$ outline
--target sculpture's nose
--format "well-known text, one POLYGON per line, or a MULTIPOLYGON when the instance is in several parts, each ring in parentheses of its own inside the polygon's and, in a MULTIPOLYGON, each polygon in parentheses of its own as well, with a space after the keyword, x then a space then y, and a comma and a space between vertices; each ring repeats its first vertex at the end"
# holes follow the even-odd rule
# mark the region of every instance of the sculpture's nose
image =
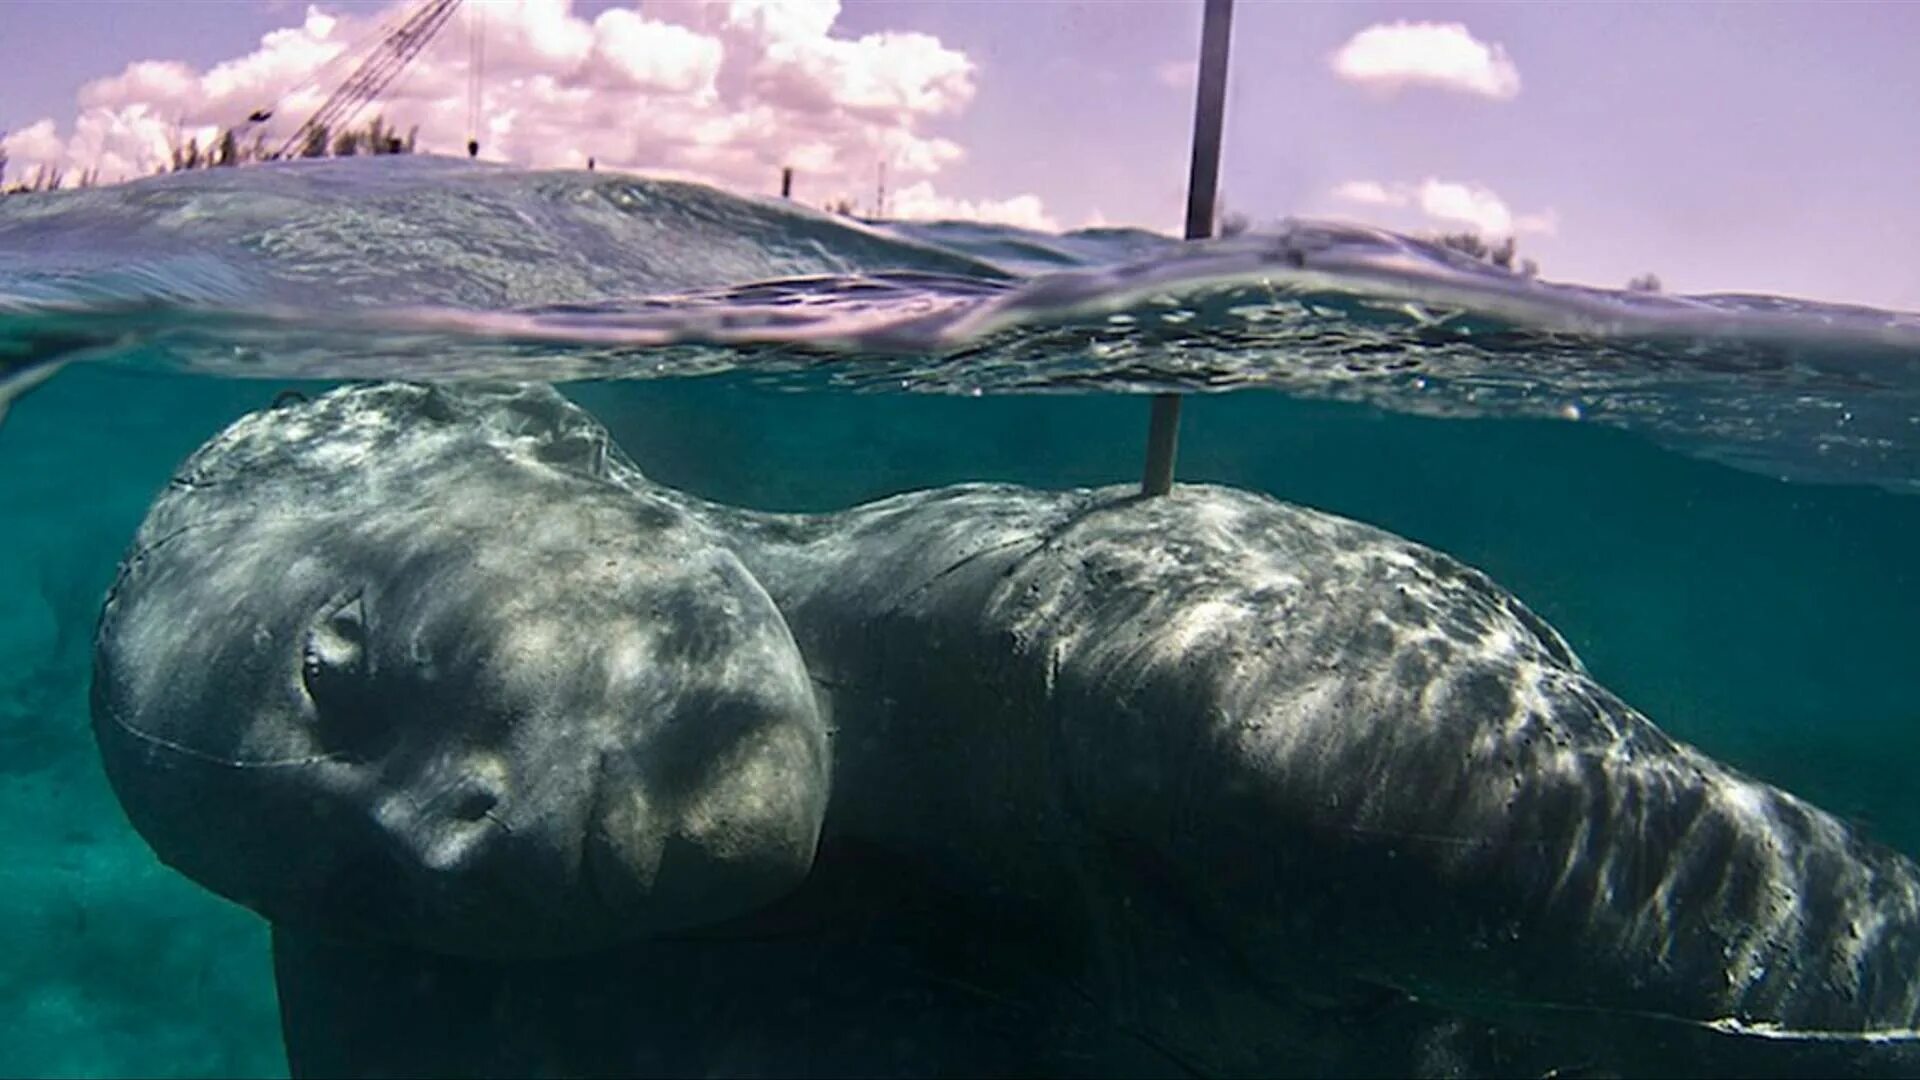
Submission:
POLYGON ((502 804, 507 795, 504 771, 493 759, 466 762, 455 769, 434 770, 444 777, 436 782, 401 786, 386 794, 373 807, 373 820, 404 863, 435 873, 456 873, 473 868, 510 833, 503 816, 502 804))

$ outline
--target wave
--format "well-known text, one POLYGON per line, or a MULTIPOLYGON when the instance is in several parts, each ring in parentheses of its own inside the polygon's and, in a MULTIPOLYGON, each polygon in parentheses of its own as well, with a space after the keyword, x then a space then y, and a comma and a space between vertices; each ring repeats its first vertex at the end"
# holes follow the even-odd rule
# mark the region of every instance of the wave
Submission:
POLYGON ((1440 416, 1548 416, 1626 427, 1691 453, 1793 479, 1867 484, 1920 493, 1920 315, 1756 295, 1673 296, 1598 289, 1527 279, 1415 238, 1356 226, 1293 220, 1256 235, 1190 245, 1140 230, 1088 230, 1058 235, 975 223, 873 224, 687 183, 582 172, 530 172, 433 158, 384 158, 200 171, 107 188, 0 199, 0 387, 50 363, 83 359, 242 377, 573 380, 666 377, 742 370, 773 381, 863 389, 962 392, 1207 392, 1256 386, 1440 416))

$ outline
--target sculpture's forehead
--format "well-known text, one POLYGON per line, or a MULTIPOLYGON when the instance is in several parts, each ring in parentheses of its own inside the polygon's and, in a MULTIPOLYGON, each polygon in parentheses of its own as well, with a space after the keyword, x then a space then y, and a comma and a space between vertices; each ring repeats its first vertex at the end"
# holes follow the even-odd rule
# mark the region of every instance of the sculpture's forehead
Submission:
POLYGON ((551 486, 555 479, 593 487, 617 488, 640 478, 596 421, 548 387, 518 386, 454 390, 402 384, 341 389, 311 401, 249 414, 220 433, 185 462, 172 486, 191 492, 225 491, 230 497, 296 504, 304 509, 403 502, 407 493, 431 486, 441 494, 460 494, 473 487, 480 498, 493 494, 486 483, 472 484, 457 477, 476 469, 522 480, 503 488, 551 486))

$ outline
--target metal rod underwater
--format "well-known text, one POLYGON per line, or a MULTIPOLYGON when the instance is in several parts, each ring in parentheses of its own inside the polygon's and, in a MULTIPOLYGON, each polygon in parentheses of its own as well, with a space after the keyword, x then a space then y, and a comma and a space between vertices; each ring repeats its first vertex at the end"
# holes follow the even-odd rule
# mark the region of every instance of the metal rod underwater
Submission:
MULTIPOLYGON (((1205 0, 1186 220, 1185 240, 1206 239, 1212 235, 1218 184, 1233 0, 1205 0)), ((1177 451, 1181 394, 1159 393, 1152 400, 1142 492, 1146 496, 1165 495, 1171 490, 1177 451)))

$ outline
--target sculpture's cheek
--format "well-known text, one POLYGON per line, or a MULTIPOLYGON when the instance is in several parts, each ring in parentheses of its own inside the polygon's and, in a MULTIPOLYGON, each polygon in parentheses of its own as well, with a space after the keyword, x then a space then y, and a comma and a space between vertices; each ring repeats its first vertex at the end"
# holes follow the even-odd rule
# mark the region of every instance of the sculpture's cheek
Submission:
POLYGON ((811 869, 826 809, 829 784, 823 741, 815 724, 777 719, 755 724, 700 760, 659 746, 657 756, 608 755, 600 771, 595 808, 586 839, 586 863, 592 884, 616 925, 638 932, 670 930, 710 923, 750 911, 795 889, 811 869))
POLYGON ((733 754, 715 773, 710 784, 685 805, 678 833, 720 865, 734 867, 744 874, 772 877, 803 876, 811 861, 825 807, 828 784, 824 756, 810 732, 794 724, 765 728, 738 743, 733 754))

